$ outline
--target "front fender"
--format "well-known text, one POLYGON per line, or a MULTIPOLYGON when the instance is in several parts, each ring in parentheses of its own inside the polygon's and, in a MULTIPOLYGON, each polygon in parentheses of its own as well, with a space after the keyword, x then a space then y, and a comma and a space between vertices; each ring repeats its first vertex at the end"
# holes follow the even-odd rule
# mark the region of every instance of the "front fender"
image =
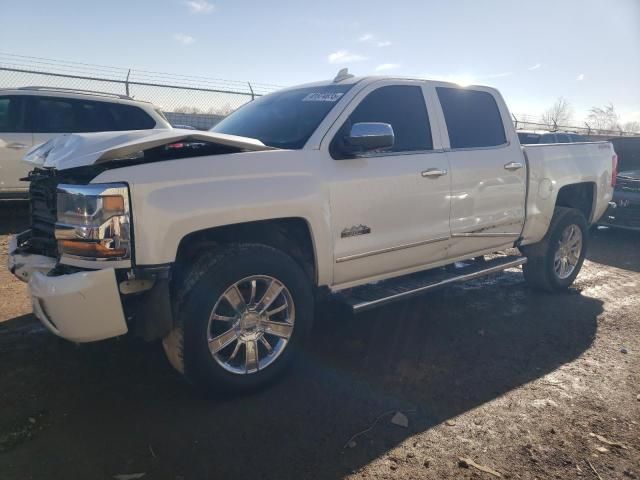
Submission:
POLYGON ((212 228, 249 222, 282 218, 303 218, 309 225, 316 255, 319 285, 331 283, 332 261, 328 198, 312 167, 312 161, 305 162, 304 151, 272 151, 191 158, 130 167, 105 172, 93 181, 101 182, 114 177, 128 182, 131 190, 135 261, 136 265, 166 264, 175 261, 180 241, 191 233, 212 228))

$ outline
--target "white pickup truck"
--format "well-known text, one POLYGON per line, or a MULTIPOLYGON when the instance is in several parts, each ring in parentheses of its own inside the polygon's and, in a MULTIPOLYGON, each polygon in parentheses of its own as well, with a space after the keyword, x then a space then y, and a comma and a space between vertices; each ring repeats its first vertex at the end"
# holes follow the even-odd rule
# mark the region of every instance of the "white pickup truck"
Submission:
POLYGON ((356 78, 341 71, 336 79, 282 90, 250 102, 208 132, 180 130, 119 132, 66 135, 34 148, 25 158, 37 166, 31 173, 32 227, 10 241, 9 268, 17 277, 29 283, 35 314, 52 333, 76 342, 95 341, 132 332, 148 340, 162 339, 169 361, 192 383, 205 389, 243 391, 262 386, 282 372, 311 331, 316 299, 333 293, 357 312, 459 281, 522 265, 526 281, 539 289, 564 290, 576 279, 585 255, 589 226, 599 219, 611 201, 617 158, 609 142, 520 146, 504 101, 495 89, 477 86, 462 87, 444 82, 376 77, 356 78), (522 255, 493 254, 517 246, 522 255))

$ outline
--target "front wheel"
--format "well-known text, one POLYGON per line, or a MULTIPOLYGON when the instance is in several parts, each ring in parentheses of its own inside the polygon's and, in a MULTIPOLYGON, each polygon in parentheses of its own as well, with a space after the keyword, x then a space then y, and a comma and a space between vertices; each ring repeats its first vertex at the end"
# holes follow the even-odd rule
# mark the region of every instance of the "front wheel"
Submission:
POLYGON ((581 268, 585 257, 588 240, 588 226, 584 215, 578 210, 565 207, 556 207, 547 234, 539 243, 522 247, 520 248, 528 259, 523 268, 525 280, 535 288, 550 291, 560 291, 566 289, 573 283, 581 268))
POLYGON ((313 298, 311 284, 303 269, 291 257, 280 251, 264 245, 243 244, 223 247, 215 254, 207 254, 199 260, 186 278, 176 296, 177 325, 163 342, 169 361, 192 383, 204 390, 239 392, 258 389, 278 377, 290 363, 310 329, 313 318, 313 298))

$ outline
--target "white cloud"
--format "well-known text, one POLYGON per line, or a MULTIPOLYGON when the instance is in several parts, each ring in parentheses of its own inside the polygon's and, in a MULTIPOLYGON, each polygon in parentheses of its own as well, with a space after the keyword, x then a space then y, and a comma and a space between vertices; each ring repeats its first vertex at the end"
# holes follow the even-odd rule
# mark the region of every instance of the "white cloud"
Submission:
POLYGON ((358 42, 366 43, 369 44, 374 45, 378 47, 385 47, 390 46, 393 42, 386 40, 376 40, 376 36, 370 33, 366 33, 357 38, 358 42))
POLYGON ((529 67, 528 68, 529 71, 533 71, 538 69, 542 67, 541 63, 536 63, 536 64, 529 67))
POLYGON ((581 74, 578 75, 576 79, 577 81, 581 81, 584 80, 585 76, 582 72, 581 74))
POLYGON ((400 65, 396 63, 385 63, 379 65, 375 67, 375 72, 379 72, 398 69, 400 65))
POLYGON ((198 14, 202 13, 203 14, 211 13, 215 10, 215 6, 211 3, 205 0, 188 0, 184 2, 192 13, 198 14))
POLYGON ((327 59, 330 64, 346 64, 346 63, 362 61, 366 59, 364 56, 350 52, 346 50, 339 50, 328 55, 327 59))
POLYGON ((174 40, 183 45, 189 45, 194 43, 195 42, 195 38, 191 36, 181 33, 177 33, 173 35, 174 40))

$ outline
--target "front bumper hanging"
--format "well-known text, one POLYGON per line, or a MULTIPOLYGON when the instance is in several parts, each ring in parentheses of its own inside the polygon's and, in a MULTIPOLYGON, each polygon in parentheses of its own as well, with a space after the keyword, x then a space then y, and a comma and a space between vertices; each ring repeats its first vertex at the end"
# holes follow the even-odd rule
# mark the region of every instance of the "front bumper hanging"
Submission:
POLYGON ((12 237, 9 241, 8 269, 21 280, 28 282, 30 291, 34 314, 50 331, 59 336, 75 342, 87 342, 100 340, 125 334, 128 330, 119 294, 116 276, 113 268, 91 271, 83 271, 55 276, 47 275, 55 266, 56 260, 50 257, 21 253, 18 247, 18 238, 12 237))

